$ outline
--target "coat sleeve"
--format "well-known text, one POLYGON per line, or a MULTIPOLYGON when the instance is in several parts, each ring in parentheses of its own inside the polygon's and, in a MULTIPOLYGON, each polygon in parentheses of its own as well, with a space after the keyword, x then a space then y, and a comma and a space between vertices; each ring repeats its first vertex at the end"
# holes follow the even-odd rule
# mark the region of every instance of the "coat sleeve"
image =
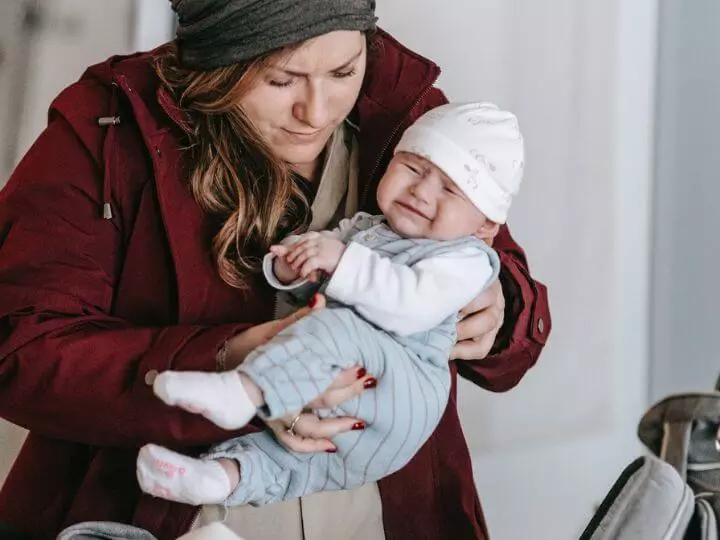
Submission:
POLYGON ((244 325, 139 327, 110 314, 122 251, 122 236, 113 222, 101 219, 100 174, 95 160, 66 120, 59 116, 53 120, 17 168, 5 189, 0 194, 0 416, 43 436, 102 446, 137 446, 150 441, 172 446, 203 445, 226 439, 230 435, 201 418, 167 406, 154 396, 145 378, 154 370, 216 370, 216 353, 226 339, 244 329, 244 325))
POLYGON ((551 330, 551 321, 546 287, 531 276, 524 252, 514 241, 507 227, 503 225, 493 245, 500 257, 501 265, 500 279, 506 302, 504 321, 493 348, 488 356, 481 360, 458 361, 458 372, 467 379, 491 391, 506 391, 517 385, 524 375, 536 362, 551 330))
MULTIPOLYGON (((501 264, 500 279, 506 301, 504 323, 489 356, 481 360, 457 361, 458 372, 463 377, 488 390, 499 392, 506 391, 517 385, 524 375, 536 362, 551 331, 551 320, 546 287, 532 277, 523 249, 514 241, 507 226, 502 226, 493 246, 500 256, 501 264)), ((441 90, 433 88, 412 112, 413 120, 428 110, 449 102, 441 90)))

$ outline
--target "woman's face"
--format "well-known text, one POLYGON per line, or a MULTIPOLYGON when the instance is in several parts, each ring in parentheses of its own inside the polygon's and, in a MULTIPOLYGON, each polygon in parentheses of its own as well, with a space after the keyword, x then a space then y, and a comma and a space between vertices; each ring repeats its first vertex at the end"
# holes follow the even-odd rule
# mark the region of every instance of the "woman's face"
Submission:
POLYGON ((357 31, 335 31, 309 40, 289 55, 274 62, 262 71, 256 85, 242 98, 240 105, 277 157, 291 164, 297 172, 308 178, 313 176, 318 159, 335 128, 346 118, 356 102, 364 76, 367 56, 365 35, 357 31))

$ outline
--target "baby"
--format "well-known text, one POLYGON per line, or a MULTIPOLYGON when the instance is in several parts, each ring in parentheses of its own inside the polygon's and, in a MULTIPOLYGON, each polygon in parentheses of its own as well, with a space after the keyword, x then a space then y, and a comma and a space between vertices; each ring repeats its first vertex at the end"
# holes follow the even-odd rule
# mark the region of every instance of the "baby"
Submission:
POLYGON ((164 372, 155 379, 154 391, 164 402, 201 414, 222 428, 233 429, 246 425, 256 414, 269 420, 298 412, 326 391, 340 371, 358 364, 378 378, 377 388, 334 408, 314 411, 321 417, 353 416, 367 420, 367 428, 335 436, 336 453, 296 454, 285 449, 267 432, 248 434, 215 446, 202 458, 194 459, 154 445, 146 445, 138 456, 137 473, 141 488, 148 493, 188 504, 261 505, 327 490, 352 489, 386 476, 406 465, 433 432, 446 408, 451 382, 448 359, 456 340, 457 313, 498 277, 499 256, 488 245, 505 219, 513 196, 517 193, 523 173, 524 145, 515 116, 488 103, 446 105, 428 112, 405 132, 377 189, 377 199, 382 215, 357 214, 332 231, 299 235, 272 247, 263 265, 267 280, 277 288, 297 293, 310 287, 322 290, 329 298, 328 308, 312 312, 251 353, 238 369, 222 373, 164 372))

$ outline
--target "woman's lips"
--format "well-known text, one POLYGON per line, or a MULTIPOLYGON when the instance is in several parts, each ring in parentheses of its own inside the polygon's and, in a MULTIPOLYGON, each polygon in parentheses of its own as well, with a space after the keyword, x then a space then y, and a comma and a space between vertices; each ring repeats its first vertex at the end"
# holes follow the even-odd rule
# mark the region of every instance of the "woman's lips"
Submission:
POLYGON ((302 132, 283 129, 290 139, 300 142, 308 143, 316 141, 323 132, 323 130, 319 130, 312 132, 302 132))

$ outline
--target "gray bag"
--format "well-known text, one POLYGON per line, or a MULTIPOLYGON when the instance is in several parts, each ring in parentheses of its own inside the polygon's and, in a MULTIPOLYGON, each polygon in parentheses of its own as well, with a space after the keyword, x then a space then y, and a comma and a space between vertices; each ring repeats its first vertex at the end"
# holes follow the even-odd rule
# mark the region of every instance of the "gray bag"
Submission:
POLYGON ((694 500, 692 492, 673 467, 655 456, 639 457, 623 471, 603 501, 600 507, 582 535, 580 540, 682 540, 693 513, 694 500))
POLYGON ((720 424, 720 392, 673 395, 663 400, 649 409, 639 423, 638 436, 643 443, 654 455, 639 458, 625 469, 608 494, 583 534, 580 540, 718 540, 718 516, 720 512, 720 452, 716 444, 717 429, 720 424))
POLYGON ((128 525, 111 522, 84 522, 71 526, 60 533, 56 540, 157 540, 152 534, 144 530, 128 525))

